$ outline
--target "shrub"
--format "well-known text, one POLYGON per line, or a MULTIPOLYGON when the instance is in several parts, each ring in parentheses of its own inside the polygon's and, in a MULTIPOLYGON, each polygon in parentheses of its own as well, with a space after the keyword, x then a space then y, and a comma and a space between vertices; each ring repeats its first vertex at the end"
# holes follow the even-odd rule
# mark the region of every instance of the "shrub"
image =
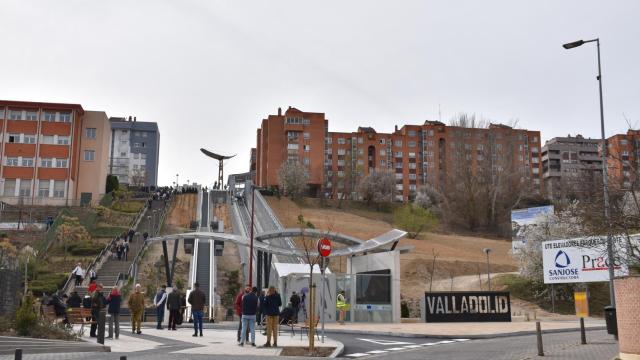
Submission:
POLYGON ((100 253, 104 247, 103 245, 99 244, 85 243, 87 244, 83 244, 75 246, 74 247, 69 249, 69 251, 72 255, 77 256, 96 255, 100 253))
POLYGON ((408 232, 408 236, 413 239, 417 237, 421 231, 428 231, 435 227, 437 220, 435 216, 428 210, 418 206, 415 206, 409 204, 397 209, 394 213, 394 222, 399 228, 408 232))
POLYGON ((401 304, 401 317, 404 318, 408 318, 410 317, 410 313, 408 305, 406 301, 402 301, 401 304))
POLYGON ((107 175, 106 184, 106 193, 111 193, 111 192, 119 189, 119 181, 116 175, 107 175))
POLYGON ((16 330, 19 336, 27 336, 31 334, 31 332, 38 322, 37 313, 34 308, 35 302, 35 298, 31 295, 26 295, 23 299, 21 305, 16 313, 16 330))
POLYGON ((64 284, 68 278, 68 274, 64 273, 50 273, 46 274, 41 274, 37 279, 30 281, 29 287, 32 292, 35 296, 40 296, 44 293, 51 294, 55 292, 64 286, 64 284))

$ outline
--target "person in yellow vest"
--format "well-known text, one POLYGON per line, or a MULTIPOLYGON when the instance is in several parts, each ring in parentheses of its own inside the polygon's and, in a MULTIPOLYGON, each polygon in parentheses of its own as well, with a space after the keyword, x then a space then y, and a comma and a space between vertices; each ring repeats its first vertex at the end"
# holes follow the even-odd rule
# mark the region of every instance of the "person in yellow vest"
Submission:
POLYGON ((129 296, 128 302, 128 306, 131 313, 132 332, 134 333, 141 334, 141 323, 145 305, 144 295, 141 291, 141 284, 136 284, 134 293, 129 296))
POLYGON ((337 296, 337 301, 336 306, 339 312, 339 323, 344 326, 344 320, 346 311, 349 310, 349 305, 346 301, 345 296, 345 291, 341 290, 337 296))

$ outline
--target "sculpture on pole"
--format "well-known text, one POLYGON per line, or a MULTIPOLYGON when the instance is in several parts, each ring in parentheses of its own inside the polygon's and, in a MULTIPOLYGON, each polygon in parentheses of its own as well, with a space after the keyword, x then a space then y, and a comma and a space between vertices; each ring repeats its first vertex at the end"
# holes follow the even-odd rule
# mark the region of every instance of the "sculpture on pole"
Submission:
POLYGON ((224 160, 226 160, 234 157, 237 155, 228 156, 220 155, 207 150, 203 148, 200 148, 201 152, 207 156, 215 159, 219 161, 219 166, 218 179, 215 187, 219 189, 223 189, 223 168, 224 160))

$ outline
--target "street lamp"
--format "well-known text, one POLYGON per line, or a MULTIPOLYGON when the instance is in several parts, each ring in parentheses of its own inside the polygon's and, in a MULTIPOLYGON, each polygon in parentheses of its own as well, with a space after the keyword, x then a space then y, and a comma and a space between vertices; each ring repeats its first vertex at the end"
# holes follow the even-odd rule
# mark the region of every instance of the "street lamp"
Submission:
POLYGON ((597 79, 599 83, 599 96, 601 131, 602 149, 601 153, 602 161, 603 187, 604 213, 607 229, 607 249, 609 280, 610 306, 615 307, 615 296, 613 278, 614 280, 614 257, 612 240, 609 227, 610 225, 610 210, 608 185, 607 162, 607 151, 604 122, 602 86, 600 47, 599 38, 589 40, 579 40, 574 42, 563 44, 564 49, 570 49, 581 46, 586 43, 596 42, 597 46, 598 74, 597 79))
POLYGON ((490 292, 491 290, 491 286, 490 271, 489 252, 490 254, 491 250, 490 248, 483 248, 483 252, 486 254, 487 262, 487 270, 488 288, 490 292))

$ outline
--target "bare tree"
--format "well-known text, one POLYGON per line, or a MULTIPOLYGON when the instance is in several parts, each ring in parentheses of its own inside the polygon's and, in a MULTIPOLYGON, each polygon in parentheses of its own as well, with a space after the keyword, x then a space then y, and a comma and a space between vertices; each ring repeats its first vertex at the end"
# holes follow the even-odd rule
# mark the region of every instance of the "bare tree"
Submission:
POLYGON ((360 195, 369 207, 373 203, 377 203, 387 201, 387 202, 391 201, 395 190, 395 185, 396 181, 393 173, 386 171, 374 171, 362 179, 357 188, 360 195))
POLYGON ((278 176, 280 184, 284 193, 288 195, 293 199, 302 196, 306 190, 309 177, 307 169, 298 161, 288 161, 283 163, 278 172, 278 176))
POLYGON ((146 178, 146 174, 144 170, 139 167, 132 169, 131 181, 133 186, 139 187, 144 186, 146 178))

